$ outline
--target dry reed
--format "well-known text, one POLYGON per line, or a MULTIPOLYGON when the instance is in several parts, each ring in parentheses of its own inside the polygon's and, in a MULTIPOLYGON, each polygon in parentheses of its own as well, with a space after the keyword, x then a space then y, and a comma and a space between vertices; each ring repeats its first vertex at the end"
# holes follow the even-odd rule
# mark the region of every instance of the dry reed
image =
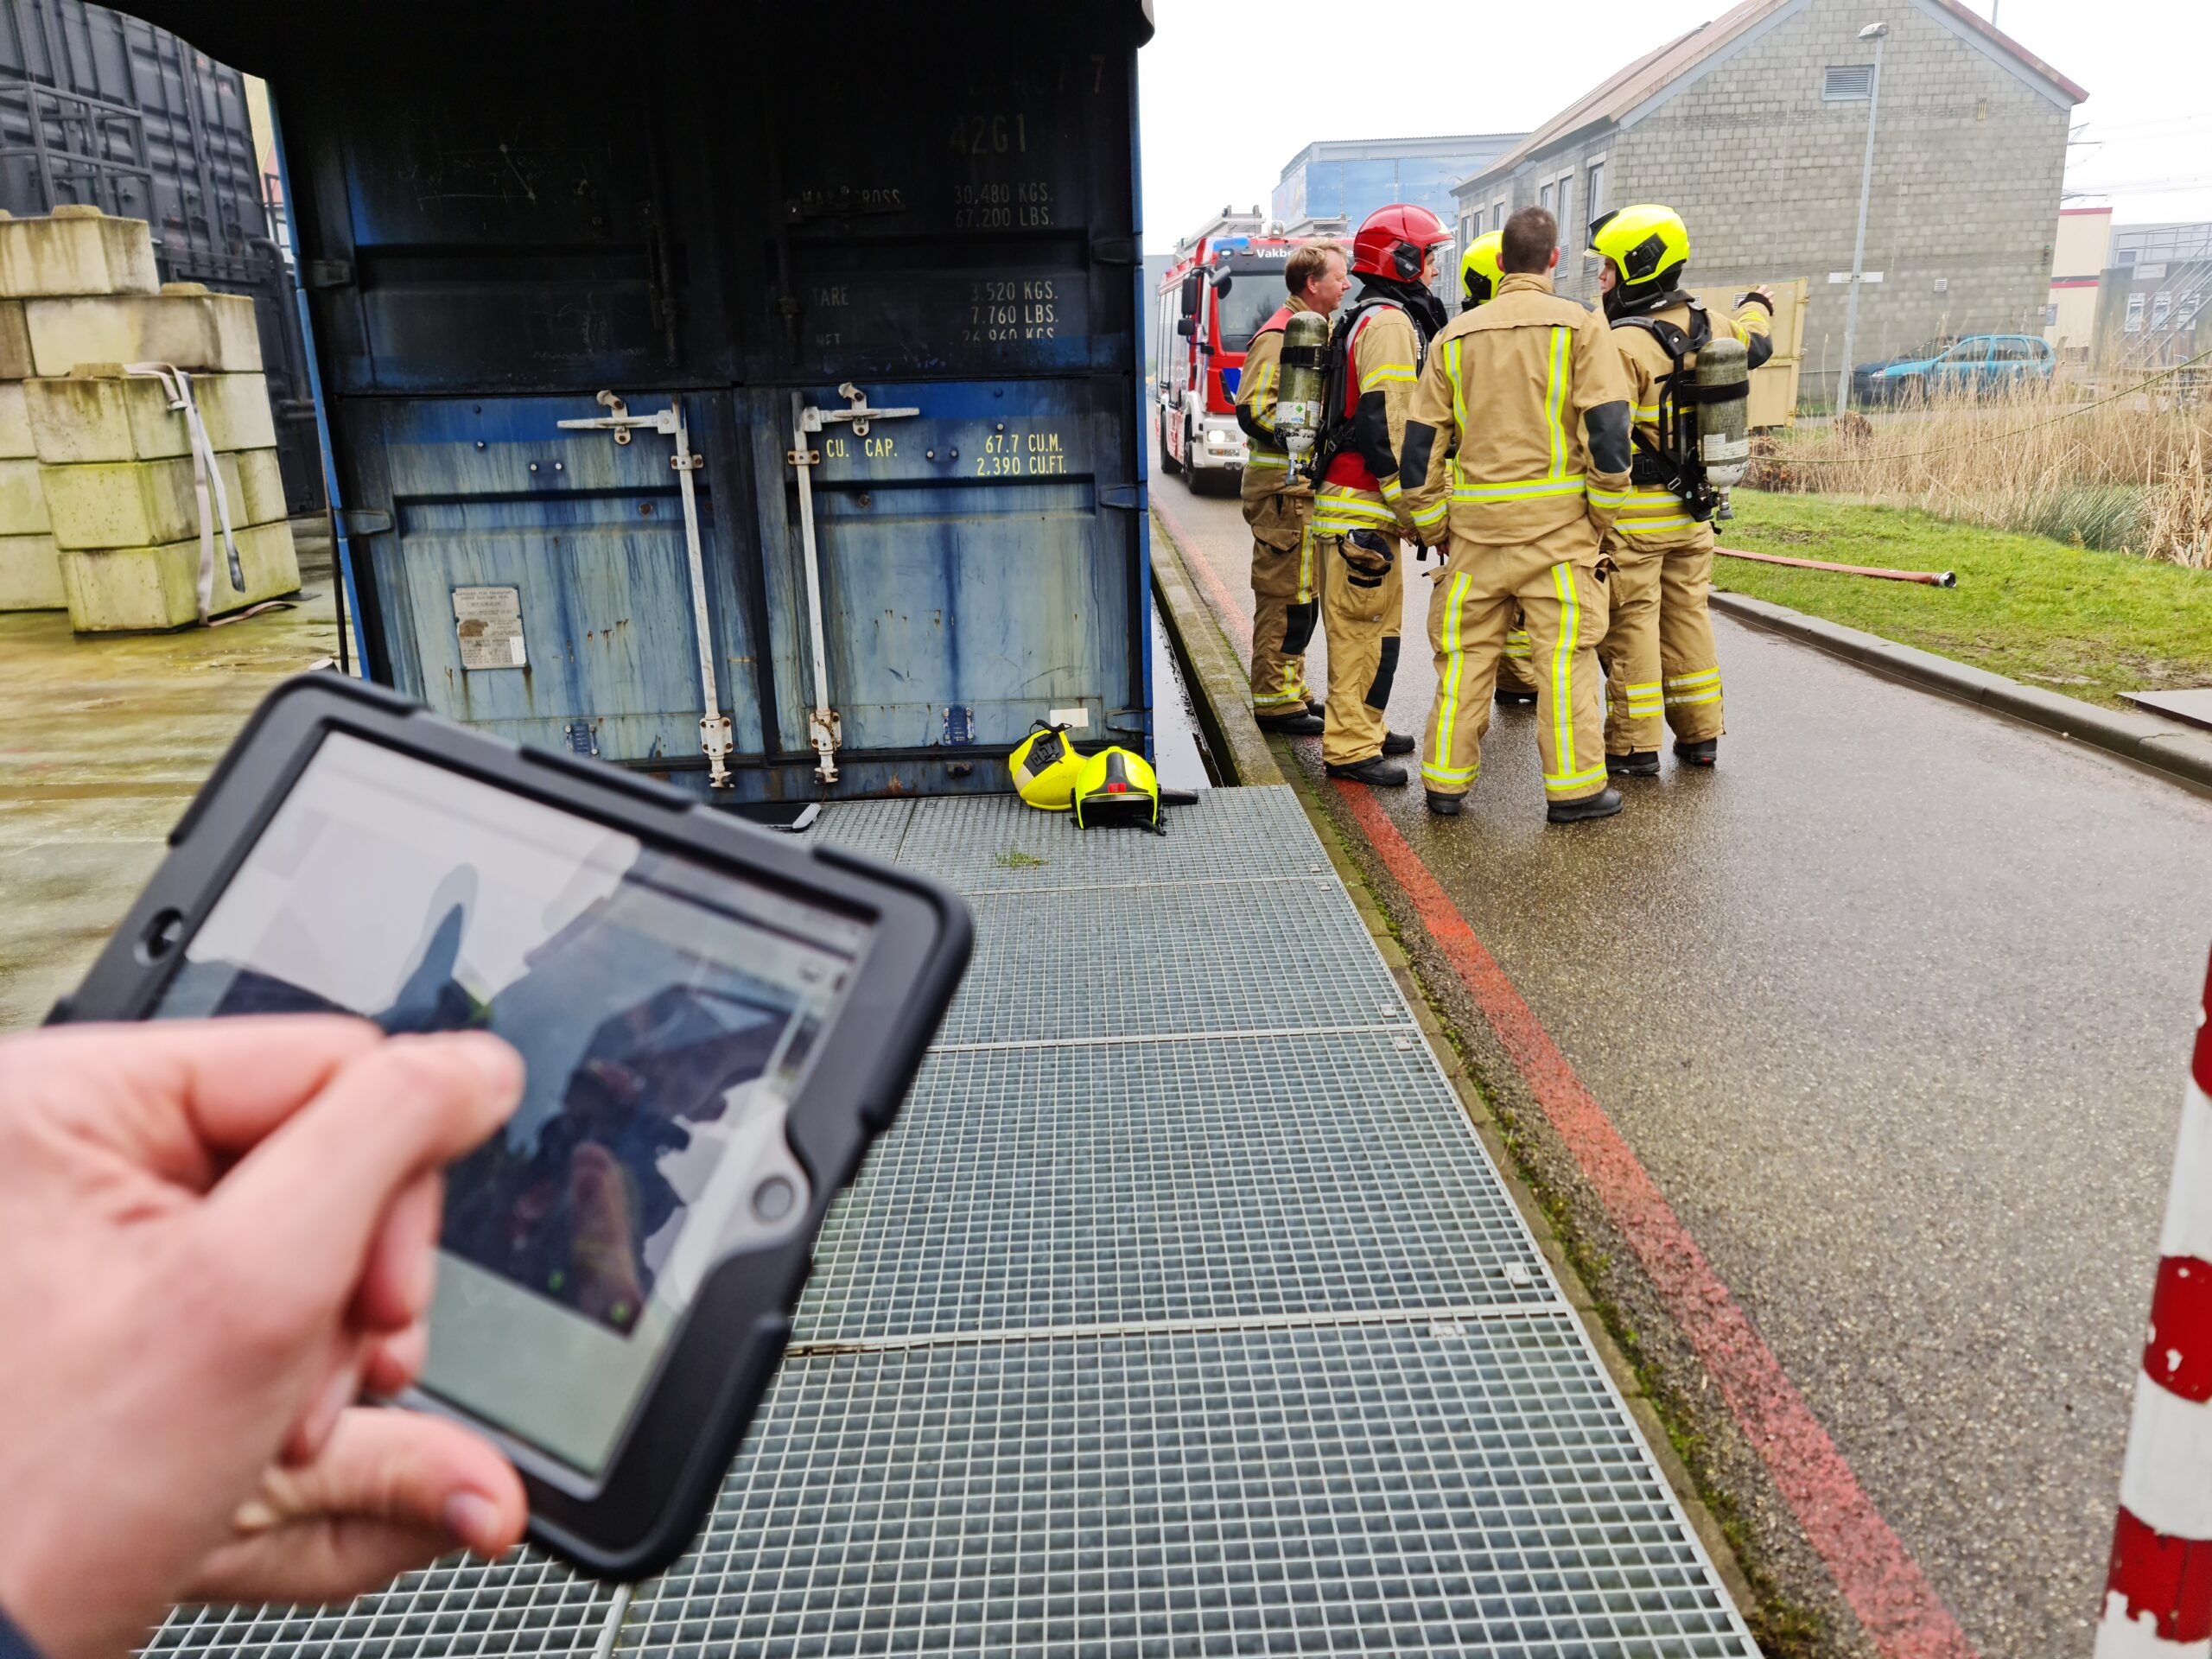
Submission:
POLYGON ((1758 462, 1750 481, 1763 487, 1839 493, 1922 508, 1939 516, 1991 527, 2035 531, 2079 545, 2126 550, 2196 569, 2212 569, 2212 396, 2181 397, 2165 384, 2091 406, 2063 385, 2024 386, 1991 393, 1941 391, 1925 404, 1818 428, 1799 428, 1758 462))

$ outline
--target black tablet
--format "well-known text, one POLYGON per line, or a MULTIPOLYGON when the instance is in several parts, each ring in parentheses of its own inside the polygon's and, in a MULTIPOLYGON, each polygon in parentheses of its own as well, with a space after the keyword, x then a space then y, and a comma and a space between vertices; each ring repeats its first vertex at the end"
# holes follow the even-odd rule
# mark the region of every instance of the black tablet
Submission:
POLYGON ((524 750, 442 721, 390 693, 324 673, 287 683, 266 701, 172 833, 169 855, 57 1021, 346 1010, 396 1033, 486 1028, 513 1042, 528 1064, 524 1097, 505 1131, 449 1171, 429 1362, 407 1403, 454 1415, 493 1435, 526 1477, 534 1540, 595 1575, 639 1578, 669 1564, 696 1534, 776 1367, 825 1211, 896 1111, 965 967, 972 935, 960 899, 905 872, 752 828, 646 779, 563 754, 524 750))

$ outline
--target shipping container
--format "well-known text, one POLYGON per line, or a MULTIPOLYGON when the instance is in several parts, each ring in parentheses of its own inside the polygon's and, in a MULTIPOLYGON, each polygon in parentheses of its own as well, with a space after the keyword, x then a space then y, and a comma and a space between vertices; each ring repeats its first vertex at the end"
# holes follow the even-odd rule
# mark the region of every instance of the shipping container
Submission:
POLYGON ((0 208, 20 216, 44 215, 60 204, 82 204, 148 223, 162 280, 194 282, 255 299, 287 504, 294 513, 320 511, 324 504, 322 469, 292 275, 270 226, 263 176, 240 72, 140 18, 80 0, 0 0, 0 208))
POLYGON ((1147 549, 1141 413, 1135 50, 1151 29, 1143 8, 852 7, 832 11, 699 3, 305 9, 252 0, 144 0, 146 15, 270 82, 366 664, 375 676, 447 715, 524 742, 565 745, 730 800, 1005 789, 1005 752, 1039 720, 1071 720, 1079 741, 1149 746, 1147 549), (700 722, 711 709, 728 721, 728 786, 716 790, 700 722))

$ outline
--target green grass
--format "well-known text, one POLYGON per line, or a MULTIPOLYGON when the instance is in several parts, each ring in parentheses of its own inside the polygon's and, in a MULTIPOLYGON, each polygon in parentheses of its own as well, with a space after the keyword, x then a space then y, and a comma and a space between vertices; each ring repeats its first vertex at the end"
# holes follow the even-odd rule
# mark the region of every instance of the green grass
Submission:
POLYGON ((1000 867, 1011 869, 1026 869, 1045 867, 1047 860, 1019 849, 1013 849, 996 855, 994 862, 1000 867))
POLYGON ((2107 706, 2121 707, 2120 691, 2212 685, 2212 574, 2032 536, 1957 524, 1915 510, 1809 496, 1735 492, 1736 519, 1718 527, 1722 546, 1879 568, 1955 571, 1959 586, 1950 590, 1719 558, 1716 585, 2107 706))

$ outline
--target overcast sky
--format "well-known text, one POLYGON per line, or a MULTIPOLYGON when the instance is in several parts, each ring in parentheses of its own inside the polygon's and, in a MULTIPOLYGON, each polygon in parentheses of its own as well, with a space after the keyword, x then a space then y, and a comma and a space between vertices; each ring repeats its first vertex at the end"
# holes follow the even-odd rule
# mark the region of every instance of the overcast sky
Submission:
MULTIPOLYGON (((1726 10, 1732 0, 1577 0, 1522 6, 1477 5, 1471 0, 1362 0, 1325 5, 1307 0, 1154 0, 1158 32, 1141 56, 1147 249, 1164 251, 1226 204, 1263 208, 1288 158, 1313 140, 1530 130, 1643 52, 1726 10), (1421 66, 1404 99, 1379 92, 1402 85, 1409 54, 1421 66), (1347 89, 1379 89, 1365 104, 1347 89), (1455 39, 1472 50, 1454 61, 1455 39)), ((2074 113, 2076 141, 2069 153, 2067 205, 2112 204, 2117 224, 2212 219, 2212 4, 2190 0, 1997 0, 2000 28, 2092 94, 2074 113)), ((1986 17, 1992 0, 1967 0, 1986 17)))

